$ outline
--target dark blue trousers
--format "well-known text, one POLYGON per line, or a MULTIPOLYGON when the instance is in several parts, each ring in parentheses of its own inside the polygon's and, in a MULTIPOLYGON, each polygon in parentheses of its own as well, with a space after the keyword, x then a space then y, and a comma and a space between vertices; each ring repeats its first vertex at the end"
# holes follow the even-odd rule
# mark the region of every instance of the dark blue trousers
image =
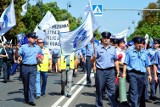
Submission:
POLYGON ((149 100, 148 85, 148 72, 146 72, 145 75, 145 100, 149 100))
POLYGON ((160 92, 160 73, 157 73, 158 81, 158 83, 156 83, 155 91, 157 92, 157 88, 159 84, 159 94, 160 92))
POLYGON ((24 97, 26 102, 34 102, 34 98, 35 86, 36 78, 37 66, 30 66, 22 65, 22 78, 24 89, 24 97))
POLYGON ((0 77, 2 73, 2 68, 3 60, 4 59, 0 58, 0 77))
POLYGON ((115 72, 114 68, 112 68, 107 70, 97 69, 96 77, 97 81, 95 82, 97 82, 96 89, 96 107, 103 107, 102 96, 104 87, 106 87, 108 96, 109 98, 110 104, 111 102, 111 107, 117 107, 117 104, 115 98, 115 72))
POLYGON ((45 94, 47 84, 48 72, 40 72, 40 75, 42 80, 41 93, 44 94, 45 94))
POLYGON ((130 107, 146 107, 145 102, 145 75, 146 77, 145 73, 141 73, 138 71, 132 70, 131 72, 130 70, 128 74, 129 78, 129 84, 130 82, 129 89, 129 103, 130 107))
POLYGON ((150 83, 150 89, 151 93, 150 91, 150 97, 156 97, 156 83, 154 79, 154 75, 153 71, 151 71, 152 81, 150 83))
POLYGON ((86 57, 86 65, 87 77, 87 84, 91 84, 91 76, 90 78, 91 72, 93 65, 90 60, 92 58, 90 57, 86 57))
POLYGON ((6 61, 4 62, 3 63, 3 69, 4 81, 5 81, 9 80, 10 76, 10 71, 12 64, 12 62, 10 61, 6 61))

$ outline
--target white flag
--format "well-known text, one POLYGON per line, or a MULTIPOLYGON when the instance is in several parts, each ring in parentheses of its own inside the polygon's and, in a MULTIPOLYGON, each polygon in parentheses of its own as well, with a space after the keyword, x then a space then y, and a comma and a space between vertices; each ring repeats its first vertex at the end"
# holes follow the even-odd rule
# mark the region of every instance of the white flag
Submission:
POLYGON ((114 34, 110 37, 113 38, 117 38, 118 39, 127 37, 128 31, 128 29, 125 30, 117 34, 114 34))
POLYGON ((153 39, 154 38, 150 37, 150 41, 149 45, 152 49, 154 45, 153 39))
POLYGON ((147 33, 145 36, 145 43, 147 46, 149 39, 149 35, 147 33))
POLYGON ((86 6, 84 10, 85 10, 85 14, 88 14, 86 13, 91 12, 92 22, 92 28, 94 32, 99 26, 93 13, 92 8, 91 0, 89 0, 89 2, 87 6, 86 6))
POLYGON ((128 29, 125 30, 117 34, 114 34, 110 37, 112 38, 121 39, 119 38, 124 38, 124 39, 127 44, 127 39, 128 29))
POLYGON ((16 20, 15 15, 14 4, 13 0, 12 0, 11 4, 5 9, 1 16, 0 21, 0 36, 4 35, 4 34, 10 30, 10 29, 16 25, 16 20))
POLYGON ((70 53, 83 47, 86 46, 93 37, 92 22, 92 17, 91 12, 89 12, 85 21, 75 30, 70 32, 60 33, 60 43, 62 51, 62 54, 65 55, 70 55, 70 53))
POLYGON ((50 11, 48 11, 45 16, 44 16, 42 20, 38 26, 39 29, 41 30, 45 30, 52 26, 52 25, 56 24, 56 21, 54 17, 50 11))
POLYGON ((23 6, 22 4, 22 9, 21 16, 24 16, 26 14, 28 6, 28 1, 26 1, 26 2, 23 6))

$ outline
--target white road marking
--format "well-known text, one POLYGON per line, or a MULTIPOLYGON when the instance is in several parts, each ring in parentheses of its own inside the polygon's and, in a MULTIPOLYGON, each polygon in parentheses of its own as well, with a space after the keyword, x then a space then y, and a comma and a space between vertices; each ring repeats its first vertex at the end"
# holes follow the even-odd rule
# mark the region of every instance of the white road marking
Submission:
POLYGON ((72 98, 69 98, 65 104, 64 103, 63 107, 69 107, 69 105, 77 95, 83 88, 86 83, 86 81, 84 82, 83 83, 78 89, 71 97, 72 98))
MULTIPOLYGON (((67 97, 63 96, 59 98, 51 107, 58 107, 58 103, 59 105, 61 101, 62 102, 63 99, 67 97)), ((79 84, 83 81, 84 81, 85 78, 86 80, 86 73, 83 78, 75 84, 79 84)), ((71 92, 72 91, 79 85, 75 85, 71 88, 71 92)))
MULTIPOLYGON (((81 90, 82 90, 86 83, 86 81, 84 82, 83 83, 77 90, 71 97, 72 98, 69 98, 65 104, 64 103, 63 107, 69 107, 69 105, 78 94, 81 90)), ((94 75, 94 74, 93 72, 91 75, 91 79, 94 75)))

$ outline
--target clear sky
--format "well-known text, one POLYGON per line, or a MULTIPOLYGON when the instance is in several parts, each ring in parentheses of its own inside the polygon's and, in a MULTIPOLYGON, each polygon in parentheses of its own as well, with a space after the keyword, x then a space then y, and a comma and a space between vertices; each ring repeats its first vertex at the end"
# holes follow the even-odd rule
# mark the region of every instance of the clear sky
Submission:
MULTIPOLYGON (((134 30, 134 26, 137 26, 138 21, 141 20, 141 16, 143 15, 138 15, 138 12, 140 11, 121 11, 109 10, 107 11, 103 11, 103 16, 100 16, 96 17, 97 21, 100 26, 99 30, 102 32, 103 31, 109 31, 114 34, 118 33, 130 27, 130 32, 131 34, 134 30), (134 21, 135 23, 135 25, 131 22, 134 21)), ((103 8, 131 8, 142 9, 148 6, 148 4, 152 2, 156 2, 158 0, 90 0, 92 1, 92 5, 95 4, 103 5, 103 8)), ((57 2, 59 7, 62 9, 67 9, 67 3, 70 2, 72 7, 67 10, 74 16, 77 17, 82 17, 84 21, 85 18, 84 11, 85 6, 88 4, 88 0, 43 0, 43 3, 53 2, 57 2)), ((32 4, 35 4, 37 0, 30 0, 32 4)))

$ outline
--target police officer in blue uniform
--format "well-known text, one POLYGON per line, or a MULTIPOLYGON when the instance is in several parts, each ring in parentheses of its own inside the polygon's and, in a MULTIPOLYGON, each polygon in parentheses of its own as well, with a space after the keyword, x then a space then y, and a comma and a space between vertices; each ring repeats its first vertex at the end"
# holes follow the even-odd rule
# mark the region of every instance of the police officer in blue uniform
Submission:
POLYGON ((1 74, 2 67, 3 59, 3 57, 1 55, 2 55, 2 51, 3 47, 1 42, 0 44, 0 79, 1 77, 2 72, 1 74))
POLYGON ((90 78, 92 67, 93 69, 93 65, 90 60, 92 55, 93 55, 95 48, 100 44, 96 43, 95 43, 94 39, 96 35, 95 34, 91 41, 87 44, 86 49, 86 66, 87 76, 86 81, 87 79, 87 86, 91 86, 92 85, 91 76, 90 78))
POLYGON ((126 77, 126 69, 128 70, 129 82, 130 83, 129 88, 129 105, 132 107, 146 107, 145 102, 145 80, 145 74, 148 70, 148 80, 151 81, 152 79, 150 71, 150 67, 149 67, 151 64, 148 57, 147 53, 142 49, 141 48, 141 37, 134 37, 133 40, 135 47, 135 48, 126 53, 126 55, 123 68, 123 72, 122 77, 126 77))
MULTIPOLYGON (((144 82, 145 80, 145 101, 149 103, 151 103, 151 101, 149 99, 148 86, 148 72, 144 73, 146 74, 145 78, 144 82)), ((146 51, 147 56, 148 54, 147 45, 146 47, 147 44, 145 42, 145 38, 141 37, 141 41, 139 42, 141 42, 140 46, 141 44, 141 48, 145 53, 146 51)), ((148 57, 149 59, 149 56, 148 57)))
POLYGON ((115 79, 116 73, 114 68, 116 67, 117 75, 118 77, 119 75, 119 69, 117 57, 116 50, 114 47, 109 45, 111 33, 109 32, 103 32, 102 34, 102 38, 103 44, 98 47, 97 48, 95 53, 92 57, 91 60, 93 64, 96 60, 96 65, 97 69, 96 78, 97 81, 95 82, 97 83, 96 88, 96 107, 102 107, 103 105, 102 100, 102 96, 103 92, 102 92, 105 86, 106 86, 110 103, 111 103, 111 107, 117 107, 117 104, 115 98, 115 79))
POLYGON ((160 88, 160 52, 159 48, 160 44, 159 46, 160 42, 160 40, 159 39, 155 39, 153 40, 154 44, 154 51, 150 52, 151 57, 152 55, 151 59, 152 57, 153 71, 152 75, 153 77, 153 82, 152 80, 150 85, 151 89, 151 92, 150 99, 154 101, 157 100, 156 94, 158 83, 159 85, 159 90, 160 88))
MULTIPOLYGON (((27 35, 28 39, 28 42, 30 43, 21 46, 18 51, 18 55, 22 58, 22 78, 24 89, 24 94, 25 102, 32 106, 35 106, 36 105, 34 101, 35 82, 36 80, 37 64, 41 62, 43 60, 36 57, 40 54, 43 54, 42 51, 39 46, 35 44, 36 33, 32 32, 27 35)), ((17 50, 16 51, 17 53, 17 50)))
POLYGON ((12 50, 11 45, 9 41, 7 41, 5 45, 5 48, 2 49, 3 65, 2 63, 3 69, 4 79, 4 83, 8 83, 6 82, 9 81, 10 77, 10 70, 14 60, 14 56, 13 58, 14 54, 13 49, 12 50))

